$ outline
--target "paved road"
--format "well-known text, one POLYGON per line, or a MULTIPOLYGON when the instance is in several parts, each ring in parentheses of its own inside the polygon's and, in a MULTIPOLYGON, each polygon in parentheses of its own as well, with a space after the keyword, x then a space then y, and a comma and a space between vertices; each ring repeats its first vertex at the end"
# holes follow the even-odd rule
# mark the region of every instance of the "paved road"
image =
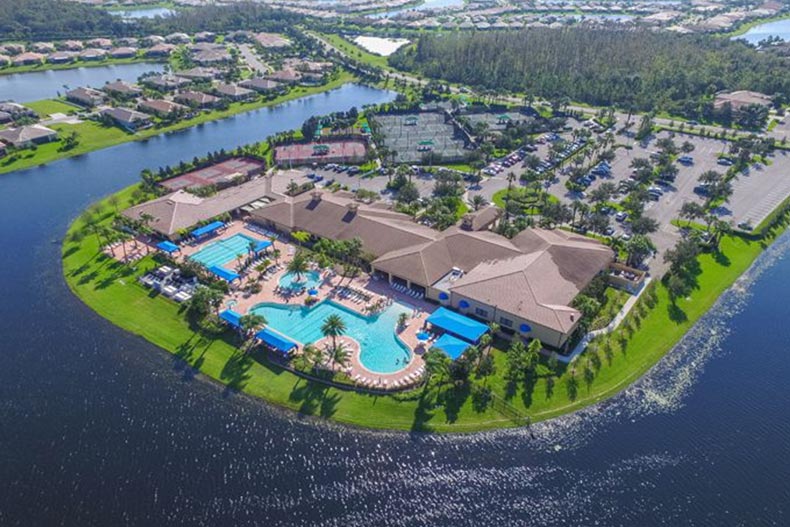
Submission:
POLYGON ((254 48, 248 44, 239 44, 238 48, 243 59, 252 70, 262 73, 270 72, 271 68, 259 58, 254 48))

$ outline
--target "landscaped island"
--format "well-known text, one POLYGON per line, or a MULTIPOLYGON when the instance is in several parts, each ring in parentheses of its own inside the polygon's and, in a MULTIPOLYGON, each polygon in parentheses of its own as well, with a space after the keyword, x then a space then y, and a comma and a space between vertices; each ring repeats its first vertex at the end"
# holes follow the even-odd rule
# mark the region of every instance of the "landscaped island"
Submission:
POLYGON ((716 252, 700 255, 695 288, 687 297, 672 300, 664 284, 656 283, 621 327, 599 345, 594 360, 585 355, 584 366, 558 368, 556 377, 551 371, 550 359, 542 356, 534 374, 518 379, 509 378, 507 342, 496 339, 491 353, 496 372, 478 379, 473 375, 463 386, 430 381, 413 390, 390 395, 372 394, 330 386, 319 380, 308 380, 301 374, 294 374, 262 351, 244 352, 237 332, 219 330, 218 334, 208 334, 205 329, 191 325, 182 307, 161 295, 153 296, 137 279, 160 265, 154 252, 128 266, 102 251, 106 231, 118 211, 141 198, 138 186, 131 187, 97 204, 71 225, 63 246, 63 272, 72 291, 101 316, 172 353, 181 361, 229 387, 305 414, 325 417, 344 423, 374 428, 444 432, 468 432, 523 424, 522 416, 528 416, 533 422, 565 414, 608 398, 630 385, 667 353, 743 272, 782 229, 784 217, 775 217, 760 236, 725 236, 716 252))

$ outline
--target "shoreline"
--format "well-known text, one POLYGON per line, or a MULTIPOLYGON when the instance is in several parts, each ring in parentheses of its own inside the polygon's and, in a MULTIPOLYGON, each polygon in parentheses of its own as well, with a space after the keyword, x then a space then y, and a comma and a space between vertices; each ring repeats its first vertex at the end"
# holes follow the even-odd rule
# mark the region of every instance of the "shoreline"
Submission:
MULTIPOLYGON (((85 227, 78 217, 69 227, 63 246, 62 272, 70 290, 95 312, 117 326, 139 336, 182 360, 202 374, 232 389, 307 416, 318 417, 361 428, 434 433, 469 433, 517 426, 513 420, 490 408, 478 414, 461 411, 454 421, 445 420, 435 406, 424 407, 421 390, 390 396, 373 396, 308 380, 268 361, 265 354, 238 355, 235 343, 225 334, 210 338, 198 336, 207 351, 197 357, 179 350, 184 340, 198 335, 179 311, 179 305, 162 297, 150 298, 148 292, 136 282, 136 275, 145 271, 130 268, 96 256, 98 243, 93 234, 85 233, 81 242, 74 242, 85 227), (79 276, 92 269, 94 274, 110 272, 110 287, 92 288, 90 282, 83 283, 79 276), (243 363, 244 382, 228 375, 229 366, 243 363), (321 401, 332 401, 328 410, 321 401), (423 421, 418 420, 425 412, 429 416, 423 421)), ((632 315, 612 335, 622 337, 631 329, 624 348, 618 351, 614 360, 620 367, 603 368, 589 388, 579 387, 579 397, 573 400, 563 399, 557 394, 551 403, 542 402, 542 390, 535 389, 535 410, 517 408, 528 415, 533 423, 561 416, 608 399, 630 386, 658 363, 715 304, 718 299, 748 270, 757 258, 785 228, 789 212, 785 208, 777 210, 775 225, 767 227, 760 237, 732 236, 724 239, 720 254, 705 253, 700 258, 699 286, 687 298, 676 301, 685 319, 668 326, 666 314, 670 307, 667 293, 660 281, 656 280, 656 302, 633 330, 632 315)), ((126 204, 137 184, 113 194, 126 204)), ((155 265, 149 256, 137 263, 138 268, 155 265)), ((563 391, 564 373, 557 381, 556 391, 563 391)), ((105 213, 104 221, 109 221, 112 211, 105 213)))
POLYGON ((60 124, 51 126, 59 132, 76 131, 79 135, 98 129, 99 141, 87 142, 82 136, 78 146, 68 151, 57 151, 60 142, 56 141, 38 146, 36 150, 22 150, 19 154, 28 154, 28 156, 19 158, 11 164, 5 164, 10 157, 4 158, 0 163, 0 175, 33 168, 54 162, 134 141, 144 141, 162 135, 185 130, 200 125, 232 117, 236 115, 278 105, 305 97, 326 92, 350 83, 358 82, 358 77, 344 71, 324 85, 313 87, 294 87, 287 93, 270 100, 247 103, 232 103, 228 110, 216 110, 206 113, 200 113, 194 118, 178 122, 162 128, 150 128, 131 134, 115 126, 105 127, 94 121, 85 121, 77 125, 60 124))
POLYGON ((61 64, 49 64, 17 66, 10 66, 6 68, 0 69, 0 77, 19 74, 38 73, 44 73, 57 70, 61 71, 74 69, 104 67, 133 64, 146 63, 167 64, 168 60, 162 60, 155 58, 141 56, 123 59, 107 59, 99 61, 80 61, 61 64))

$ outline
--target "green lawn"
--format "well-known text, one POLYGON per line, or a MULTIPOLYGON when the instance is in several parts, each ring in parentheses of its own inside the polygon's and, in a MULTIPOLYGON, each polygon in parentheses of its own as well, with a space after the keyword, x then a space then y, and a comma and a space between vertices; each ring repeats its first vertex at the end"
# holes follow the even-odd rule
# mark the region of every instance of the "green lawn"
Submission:
MULTIPOLYGON (((137 283, 136 277, 156 264, 149 256, 130 269, 98 253, 98 242, 94 234, 88 233, 79 218, 70 228, 63 247, 63 270, 69 286, 86 304, 113 323, 156 344, 210 377, 239 390, 302 413, 364 427, 437 432, 463 432, 515 426, 514 421, 490 405, 481 404, 471 387, 486 385, 518 411, 537 421, 567 413, 610 397, 628 386, 658 361, 712 305, 715 301, 748 267, 772 239, 772 232, 761 242, 739 237, 723 239, 720 254, 701 256, 696 290, 673 306, 662 283, 655 284, 655 304, 638 318, 634 316, 608 340, 611 353, 604 353, 590 385, 584 382, 581 372, 587 360, 583 355, 576 364, 576 372, 566 368, 551 386, 546 363, 538 367, 538 375, 513 385, 504 378, 506 353, 496 348, 493 352, 497 370, 493 376, 475 381, 461 388, 434 388, 405 396, 369 396, 308 382, 271 364, 260 354, 244 355, 237 352, 235 337, 208 338, 191 328, 176 304, 145 289, 137 283), (573 374, 578 382, 578 390, 571 390, 569 380, 573 374)), ((129 204, 133 188, 118 193, 120 209, 129 204)), ((104 204, 104 222, 111 221, 111 207, 104 204)), ((608 346, 599 342, 599 350, 608 346)))
POLYGON ((370 53, 361 47, 337 34, 321 33, 315 33, 322 39, 328 42, 333 46, 352 59, 368 64, 375 67, 387 70, 391 69, 389 66, 387 57, 382 56, 370 53))
MULTIPOLYGON (((164 133, 185 129, 203 123, 229 117, 236 114, 283 103, 288 101, 337 88, 356 79, 351 73, 342 72, 325 85, 312 87, 295 87, 287 93, 270 101, 255 101, 247 103, 232 103, 227 110, 219 110, 208 112, 202 112, 192 119, 184 120, 168 126, 150 128, 133 134, 124 131, 116 127, 107 127, 92 121, 88 121, 75 125, 61 124, 51 126, 63 135, 72 131, 77 131, 79 143, 75 148, 67 151, 61 151, 61 141, 38 146, 35 150, 22 150, 0 160, 0 174, 46 164, 59 159, 80 155, 126 142, 146 139, 164 133)), ((45 109, 49 105, 49 100, 41 103, 45 109)), ((27 104, 35 109, 39 103, 27 104)))
POLYGON ((80 110, 79 108, 73 105, 60 100, 52 99, 45 100, 37 101, 23 104, 27 107, 37 112, 40 116, 45 117, 55 113, 73 114, 80 110))
MULTIPOLYGON (((542 198, 533 191, 526 187, 514 186, 511 190, 511 198, 524 202, 524 214, 539 214, 541 209, 538 205, 542 198)), ((495 205, 501 208, 505 209, 505 199, 509 190, 506 188, 498 191, 492 196, 492 200, 495 205)), ((558 202, 558 199, 552 195, 547 195, 547 201, 553 203, 558 202)))

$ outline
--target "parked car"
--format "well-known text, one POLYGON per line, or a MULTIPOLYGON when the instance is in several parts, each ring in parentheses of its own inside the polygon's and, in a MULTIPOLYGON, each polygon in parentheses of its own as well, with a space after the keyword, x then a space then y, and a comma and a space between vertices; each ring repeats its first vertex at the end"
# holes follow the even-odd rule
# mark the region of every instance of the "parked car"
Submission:
POLYGON ((619 211, 621 212, 616 213, 615 218, 616 221, 621 222, 625 221, 628 217, 627 213, 623 211, 619 211))

